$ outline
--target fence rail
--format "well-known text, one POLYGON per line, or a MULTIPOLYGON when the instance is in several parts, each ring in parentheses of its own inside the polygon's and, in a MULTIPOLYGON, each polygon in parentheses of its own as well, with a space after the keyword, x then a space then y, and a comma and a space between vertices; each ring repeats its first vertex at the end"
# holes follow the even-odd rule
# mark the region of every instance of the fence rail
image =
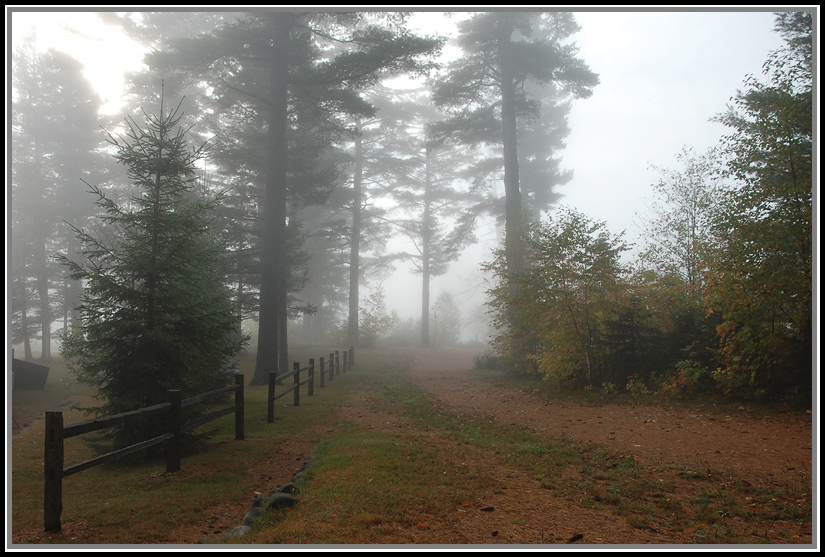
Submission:
MULTIPOLYGON (((44 455, 45 477, 44 520, 46 531, 57 531, 61 530, 62 498, 62 478, 166 442, 167 473, 180 471, 180 442, 181 434, 228 414, 235 413, 235 440, 244 440, 244 376, 236 373, 234 385, 201 394, 182 400, 180 390, 168 390, 168 402, 123 413, 94 419, 64 427, 62 412, 45 412, 45 440, 44 455), (128 425, 140 419, 163 414, 167 415, 167 431, 159 436, 64 469, 64 441, 69 438, 117 426, 128 425), (207 414, 185 424, 181 424, 181 409, 232 392, 236 393, 234 405, 207 414)), ((272 423, 274 419, 274 401, 292 391, 294 406, 300 406, 300 386, 307 385, 307 396, 314 396, 315 365, 312 358, 307 366, 302 367, 295 361, 292 371, 278 375, 269 373, 267 422, 272 423), (275 396, 275 385, 292 376, 293 384, 275 396), (302 381, 300 377, 305 371, 307 375, 302 381)), ((336 375, 346 372, 354 366, 354 347, 343 352, 343 371, 340 362, 339 351, 330 352, 328 360, 320 358, 320 387, 325 387, 325 374, 331 382, 336 375)))
POLYGON ((167 473, 180 471, 180 438, 181 434, 225 415, 235 413, 235 440, 244 440, 244 376, 236 373, 233 385, 198 395, 182 400, 180 390, 168 390, 169 402, 128 412, 95 419, 64 427, 62 411, 50 411, 45 413, 45 436, 44 459, 45 474, 44 523, 46 532, 61 530, 62 499, 62 479, 71 475, 166 442, 167 473), (69 467, 64 468, 64 441, 69 438, 120 425, 127 425, 157 414, 166 414, 168 431, 157 437, 69 467), (215 411, 185 424, 181 424, 181 409, 231 392, 235 392, 235 400, 232 406, 215 411))
MULTIPOLYGON (((299 362, 294 362, 292 371, 280 374, 270 371, 268 380, 267 413, 267 423, 274 423, 274 405, 275 401, 291 392, 293 393, 293 406, 300 406, 300 386, 307 384, 307 396, 314 396, 315 374, 315 359, 309 359, 309 365, 301 367, 299 362), (276 387, 282 384, 282 381, 291 377, 293 378, 293 383, 276 394, 276 387), (307 376, 302 380, 300 375, 306 371, 307 376)), ((325 387, 325 374, 329 372, 329 380, 332 381, 335 375, 340 375, 342 371, 340 363, 340 351, 329 352, 329 359, 325 362, 324 358, 320 357, 320 387, 325 387)), ((343 352, 343 369, 344 373, 354 365, 354 348, 351 347, 343 352)))

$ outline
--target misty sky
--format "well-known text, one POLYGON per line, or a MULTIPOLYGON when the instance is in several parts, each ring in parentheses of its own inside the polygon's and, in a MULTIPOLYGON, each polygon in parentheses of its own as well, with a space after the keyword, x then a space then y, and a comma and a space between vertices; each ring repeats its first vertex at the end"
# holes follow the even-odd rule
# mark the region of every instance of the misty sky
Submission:
MULTIPOLYGON (((561 189, 563 204, 571 206, 595 219, 605 221, 613 234, 626 230, 628 239, 635 242, 637 231, 634 215, 644 211, 644 200, 649 197, 657 176, 648 163, 676 169, 675 155, 686 145, 700 152, 717 143, 726 130, 722 125, 708 120, 723 111, 748 74, 759 75, 769 52, 782 46, 781 37, 773 31, 773 9, 761 7, 742 11, 656 11, 575 12, 582 29, 572 38, 580 48, 579 55, 601 79, 590 99, 573 101, 569 122, 571 132, 562 155, 563 167, 574 170, 573 180, 561 189)), ((87 77, 98 87, 102 97, 116 106, 124 72, 139 68, 141 52, 110 27, 101 25, 91 13, 7 13, 7 24, 15 44, 35 22, 42 49, 51 45, 67 51, 86 65, 87 77), (59 28, 62 22, 76 25, 86 37, 72 38, 59 28)), ((479 235, 483 242, 470 250, 447 275, 432 280, 432 301, 443 288, 452 292, 464 312, 477 303, 484 288, 476 271, 478 259, 487 259, 496 237, 492 230, 479 235)), ((420 287, 402 286, 402 279, 410 280, 406 266, 400 265, 397 277, 386 282, 387 305, 403 316, 420 316, 420 287)), ((433 14, 418 15, 412 20, 428 33, 449 32, 453 24, 433 14)))

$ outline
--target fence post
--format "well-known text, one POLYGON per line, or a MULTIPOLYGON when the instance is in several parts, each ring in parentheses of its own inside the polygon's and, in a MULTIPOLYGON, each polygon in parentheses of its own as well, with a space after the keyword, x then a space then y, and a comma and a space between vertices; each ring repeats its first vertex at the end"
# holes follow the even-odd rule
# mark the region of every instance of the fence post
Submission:
POLYGON ((239 388, 235 393, 235 440, 244 440, 244 374, 235 374, 235 385, 239 388))
POLYGON ((267 423, 274 423, 274 394, 276 374, 275 372, 270 372, 268 380, 268 392, 267 399, 268 397, 267 412, 267 423))
POLYGON ((334 353, 330 351, 329 357, 330 376, 329 378, 331 382, 334 379, 335 369, 335 362, 334 353))
POLYGON ((335 371, 336 375, 340 375, 340 361, 339 352, 337 349, 335 352, 335 371))
POLYGON ((309 359, 309 368, 308 373, 309 377, 308 390, 308 396, 314 396, 314 359, 309 359))
POLYGON ((45 477, 44 520, 45 531, 61 531, 62 498, 62 476, 64 461, 64 441, 62 412, 48 410, 45 414, 45 435, 44 458, 45 477))
POLYGON ((325 380, 324 376, 325 372, 325 362, 324 357, 320 357, 320 388, 324 388, 325 384, 325 380))
POLYGON ((300 396, 299 392, 300 390, 300 366, 299 362, 294 362, 293 367, 294 389, 294 406, 299 406, 299 402, 300 396))
POLYGON ((350 354, 349 358, 349 362, 350 368, 354 367, 355 363, 354 352, 354 347, 351 346, 349 350, 349 354, 350 354))
POLYGON ((182 392, 179 390, 167 390, 168 399, 171 404, 168 415, 168 429, 172 436, 166 443, 167 462, 166 469, 167 473, 171 473, 180 471, 180 440, 182 392))

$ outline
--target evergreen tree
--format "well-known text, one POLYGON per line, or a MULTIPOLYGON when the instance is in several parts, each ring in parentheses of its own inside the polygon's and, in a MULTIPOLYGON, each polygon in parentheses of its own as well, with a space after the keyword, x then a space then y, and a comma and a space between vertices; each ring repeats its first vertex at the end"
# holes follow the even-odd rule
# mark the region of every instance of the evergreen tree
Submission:
POLYGON ((462 329, 461 314, 452 294, 447 291, 442 291, 438 296, 433 307, 432 315, 434 339, 433 346, 440 348, 455 346, 460 340, 462 329))
MULTIPOLYGON (((72 278, 84 282, 84 292, 78 310, 80 317, 65 337, 60 351, 78 380, 96 388, 96 396, 104 404, 89 411, 103 416, 166 402, 168 389, 181 390, 184 398, 227 385, 226 366, 244 343, 224 282, 224 250, 210 229, 215 201, 200 197, 195 181, 195 162, 203 156, 203 148, 189 150, 180 121, 180 106, 165 114, 162 100, 159 115, 147 115, 145 128, 128 118, 125 137, 110 137, 118 162, 128 167, 128 177, 135 192, 126 208, 108 198, 102 188, 90 186, 107 232, 98 235, 73 227, 88 262, 76 262, 63 255, 60 260, 70 269, 72 278)), ((162 429, 163 424, 149 419, 137 425, 116 428, 107 438, 115 448, 143 441, 162 429)), ((195 408, 186 417, 201 412, 195 408)))
POLYGON ((394 255, 409 259, 422 278, 422 288, 420 345, 425 348, 430 346, 431 278, 447 273, 451 262, 457 260, 465 246, 475 241, 474 230, 479 213, 486 208, 485 199, 474 186, 472 180, 476 159, 472 150, 450 149, 443 140, 433 139, 428 135, 429 126, 440 117, 428 95, 415 90, 399 95, 395 107, 395 121, 385 127, 392 129, 393 141, 386 146, 387 164, 386 179, 393 187, 389 193, 396 203, 394 212, 398 215, 391 220, 412 242, 412 251, 394 255))
POLYGON ((250 125, 265 130, 264 175, 260 207, 260 252, 259 339, 254 384, 265 384, 270 372, 288 367, 287 350, 288 263, 287 250, 288 190, 288 150, 298 125, 296 115, 301 111, 314 113, 318 131, 326 132, 337 127, 336 119, 340 114, 371 115, 373 108, 359 97, 358 92, 393 74, 426 70, 430 66, 424 59, 440 47, 440 42, 411 35, 404 27, 405 13, 383 14, 389 25, 374 24, 375 13, 318 13, 274 11, 248 14, 246 18, 222 26, 215 32, 176 42, 174 50, 154 55, 150 62, 157 67, 183 67, 212 88, 212 94, 228 104, 252 106, 250 125))
POLYGON ((459 24, 460 35, 458 42, 465 54, 450 66, 449 72, 435 83, 433 97, 435 104, 450 110, 450 118, 438 127, 437 132, 465 143, 497 145, 502 147, 505 197, 505 242, 508 264, 517 273, 523 265, 521 240, 523 203, 519 174, 518 138, 520 134, 519 121, 536 119, 541 113, 541 101, 527 93, 529 86, 557 86, 567 94, 577 98, 588 98, 599 79, 578 57, 575 45, 561 43, 579 29, 570 12, 488 12, 476 14, 459 24))
POLYGON ((96 176, 101 172, 101 159, 98 153, 98 110, 101 102, 89 82, 84 78, 81 63, 66 54, 52 49, 40 53, 35 49, 36 39, 32 34, 12 55, 11 199, 13 341, 23 343, 25 359, 32 359, 32 339, 39 336, 41 343, 41 360, 49 362, 52 323, 62 314, 68 322, 68 309, 79 292, 62 281, 59 268, 50 256, 53 251, 66 248, 67 231, 62 221, 67 218, 77 222, 88 216, 88 210, 78 200, 83 187, 78 178, 96 176))

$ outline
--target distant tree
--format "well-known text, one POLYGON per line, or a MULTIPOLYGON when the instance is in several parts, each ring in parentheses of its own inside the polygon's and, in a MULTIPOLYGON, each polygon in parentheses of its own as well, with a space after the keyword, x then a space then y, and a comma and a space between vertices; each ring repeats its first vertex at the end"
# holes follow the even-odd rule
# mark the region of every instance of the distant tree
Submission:
POLYGON ((348 174, 352 185, 348 210, 350 230, 349 249, 349 286, 347 323, 348 327, 347 344, 356 346, 360 344, 360 292, 364 276, 368 271, 375 271, 390 264, 387 260, 380 261, 377 257, 384 249, 391 232, 386 219, 386 208, 380 207, 375 201, 393 187, 387 179, 387 143, 392 144, 398 131, 387 116, 387 107, 393 108, 392 102, 387 99, 389 92, 380 83, 364 95, 375 108, 377 102, 382 105, 372 115, 354 115, 347 135, 352 143, 352 148, 348 174), (369 251, 373 254, 372 261, 367 262, 369 251))
POLYGON ((65 53, 53 49, 37 53, 35 35, 30 35, 12 55, 11 176, 12 334, 14 342, 23 343, 25 359, 32 359, 32 339, 39 336, 41 343, 41 360, 48 362, 51 358, 52 323, 62 316, 66 324, 69 319, 69 309, 79 293, 72 283, 64 281, 60 268, 50 256, 55 250, 67 248, 68 231, 62 220, 82 221, 91 211, 80 201, 83 190, 82 178, 99 177, 102 170, 98 135, 100 99, 84 76, 81 63, 65 53))
POLYGON ((813 193, 812 12, 777 13, 776 29, 786 41, 785 46, 772 53, 764 65, 765 83, 750 75, 745 82, 745 90, 737 95, 733 106, 715 119, 732 129, 723 140, 729 175, 737 179, 737 184, 726 193, 714 233, 719 239, 708 257, 709 265, 707 299, 710 309, 721 314, 719 355, 721 366, 718 377, 729 390, 743 390, 776 396, 797 391, 809 394, 812 387, 813 357, 812 267, 813 245, 812 200, 813 193))
MULTIPOLYGON (((135 194, 125 208, 109 198, 99 187, 89 186, 102 213, 98 219, 108 227, 104 235, 73 227, 87 261, 76 262, 64 255, 59 258, 69 269, 74 280, 82 281, 84 292, 78 310, 80 316, 65 337, 60 351, 78 380, 95 388, 102 405, 88 411, 100 415, 119 413, 164 402, 168 389, 178 389, 186 397, 227 385, 229 378, 224 369, 244 343, 224 280, 224 248, 210 230, 215 202, 200 197, 195 187, 195 162, 204 155, 202 149, 189 150, 182 127, 176 130, 182 116, 178 108, 166 113, 162 101, 159 115, 147 115, 145 129, 129 118, 125 138, 110 137, 118 162, 126 166, 135 194)), ((140 425, 118 426, 106 439, 106 444, 118 448, 151 438, 164 426, 155 420, 148 420, 140 425)), ((188 417, 203 412, 191 409, 188 417)))
POLYGON ((440 118, 428 95, 420 91, 398 93, 394 108, 385 127, 392 130, 392 140, 385 145, 384 181, 389 184, 388 193, 395 205, 390 217, 393 226, 412 242, 412 249, 390 256, 407 258, 422 277, 420 345, 430 347, 431 300, 430 285, 432 278, 445 274, 450 264, 459 257, 463 248, 475 241, 476 222, 486 205, 486 198, 473 187, 470 177, 476 159, 472 150, 454 150, 442 140, 433 140, 428 133, 428 125, 440 118))
POLYGON ((438 296, 433 307, 431 316, 434 342, 433 345, 441 348, 454 346, 460 341, 462 329, 461 315, 460 310, 456 304, 453 296, 447 291, 442 291, 438 296))
POLYGON ((382 286, 380 285, 371 290, 371 294, 365 302, 362 312, 360 313, 361 321, 359 329, 361 333, 361 342, 363 346, 370 347, 375 346, 378 341, 392 332, 396 325, 397 317, 395 314, 387 313, 386 306, 386 298, 382 286))
POLYGON ((288 284, 287 233, 288 149, 296 123, 294 119, 297 107, 315 111, 318 117, 312 121, 326 121, 334 128, 339 114, 372 114, 372 107, 361 99, 357 93, 389 75, 427 70, 431 64, 425 59, 440 48, 440 41, 415 37, 404 27, 404 13, 383 14, 387 26, 376 23, 376 13, 322 13, 273 11, 251 13, 233 23, 226 23, 214 32, 175 42, 174 49, 153 56, 152 63, 160 68, 173 66, 186 69, 212 88, 212 94, 228 104, 250 105, 255 109, 249 125, 266 130, 263 184, 260 207, 260 277, 258 347, 254 384, 265 384, 271 371, 287 367, 288 284))

